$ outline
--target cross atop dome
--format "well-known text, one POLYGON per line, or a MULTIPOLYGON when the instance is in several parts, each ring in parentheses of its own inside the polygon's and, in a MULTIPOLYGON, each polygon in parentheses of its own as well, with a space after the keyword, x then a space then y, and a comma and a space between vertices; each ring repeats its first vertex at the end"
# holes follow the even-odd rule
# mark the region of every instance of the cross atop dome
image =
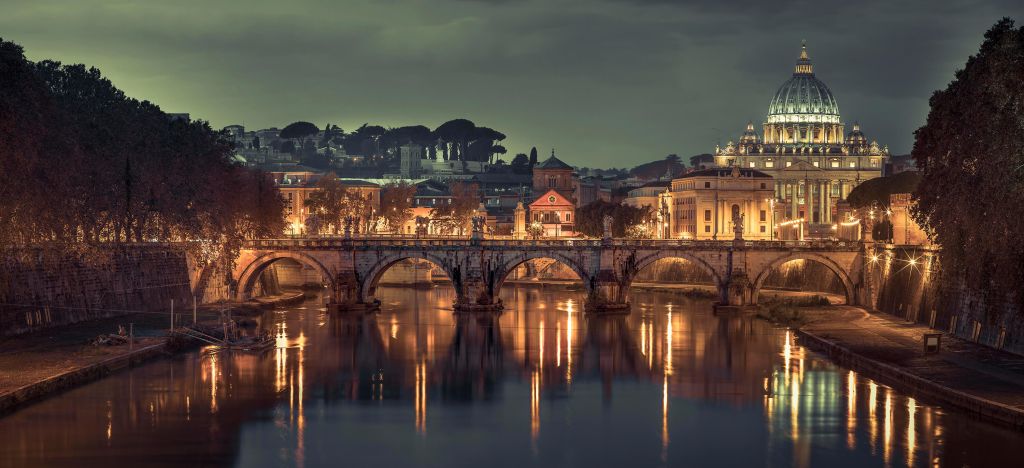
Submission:
POLYGON ((806 41, 802 41, 801 50, 800 55, 795 68, 795 74, 813 74, 813 68, 807 52, 806 41))

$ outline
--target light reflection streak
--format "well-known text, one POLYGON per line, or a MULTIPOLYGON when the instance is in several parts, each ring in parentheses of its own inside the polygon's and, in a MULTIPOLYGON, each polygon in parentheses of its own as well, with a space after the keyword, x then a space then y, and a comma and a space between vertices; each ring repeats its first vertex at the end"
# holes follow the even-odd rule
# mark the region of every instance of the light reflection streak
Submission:
POLYGON ((209 355, 210 376, 211 384, 211 413, 216 413, 218 409, 217 404, 217 393, 218 371, 218 352, 215 351, 209 355))
POLYGON ((662 401, 662 459, 664 462, 667 458, 667 450, 669 442, 668 413, 669 379, 674 370, 672 361, 673 353, 673 325, 671 307, 667 314, 666 337, 666 344, 663 376, 662 401))
POLYGON ((426 433, 425 427, 427 395, 427 376, 426 361, 422 360, 417 365, 415 369, 415 392, 414 399, 415 423, 417 431, 421 435, 426 433))
POLYGON ((871 453, 874 454, 877 452, 876 447, 876 443, 878 435, 877 419, 876 415, 877 401, 877 384, 871 380, 869 383, 869 399, 868 403, 869 411, 869 424, 871 453))
POLYGON ((892 415, 892 399, 891 390, 887 388, 885 393, 884 420, 883 459, 884 463, 888 466, 890 462, 893 424, 892 415))
POLYGON ((567 349, 566 356, 567 363, 566 374, 566 379, 568 384, 572 384, 572 345, 573 341, 572 339, 574 332, 573 323, 574 301, 571 299, 567 301, 566 318, 566 345, 567 349))
POLYGON ((917 409, 916 400, 913 398, 908 398, 907 407, 908 405, 907 448, 907 466, 913 466, 914 462, 916 446, 916 415, 917 409))
POLYGON ((556 367, 561 367, 561 340, 562 342, 561 333, 561 322, 556 320, 556 367))
POLYGON ((847 419, 847 445, 851 450, 855 448, 856 428, 856 401, 857 385, 855 372, 851 370, 848 373, 847 386, 848 390, 847 419))
POLYGON ((541 377, 539 369, 532 372, 531 381, 531 399, 530 404, 531 426, 531 438, 535 444, 539 434, 540 422, 540 416, 539 412, 540 386, 541 377))
POLYGON ((304 395, 304 350, 306 346, 306 337, 300 330, 300 334, 297 340, 298 352, 297 363, 298 367, 297 384, 298 395, 297 402, 297 420, 296 424, 297 438, 297 443, 295 457, 297 467, 304 467, 304 436, 305 422, 303 405, 304 395))

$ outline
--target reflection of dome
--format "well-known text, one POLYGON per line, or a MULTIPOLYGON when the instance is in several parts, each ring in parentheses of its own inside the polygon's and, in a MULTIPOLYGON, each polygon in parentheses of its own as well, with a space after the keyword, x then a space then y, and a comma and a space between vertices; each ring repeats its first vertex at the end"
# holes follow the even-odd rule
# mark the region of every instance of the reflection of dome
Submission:
POLYGON ((859 123, 854 123, 851 131, 847 134, 845 142, 847 145, 851 145, 866 146, 868 143, 865 135, 860 129, 859 123))
POLYGON ((816 78, 813 73, 813 68, 807 53, 806 46, 803 46, 793 76, 780 87, 770 103, 767 123, 839 123, 840 119, 838 105, 830 89, 821 81, 816 78))

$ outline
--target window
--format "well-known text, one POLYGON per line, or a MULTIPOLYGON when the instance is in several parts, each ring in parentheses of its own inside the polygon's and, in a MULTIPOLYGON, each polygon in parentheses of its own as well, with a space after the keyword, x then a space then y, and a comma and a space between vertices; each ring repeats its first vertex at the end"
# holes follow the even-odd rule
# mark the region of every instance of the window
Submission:
POLYGON ((792 162, 790 161, 786 161, 785 166, 786 167, 790 167, 792 164, 792 162))
POLYGON ((752 161, 748 163, 750 168, 754 168, 756 167, 756 163, 752 161))
POLYGON ((704 220, 707 221, 711 221, 711 210, 705 210, 704 213, 704 220))
POLYGON ((705 225, 705 231, 706 233, 710 233, 711 232, 711 228, 710 225, 705 225))
POLYGON ((766 210, 760 210, 760 222, 766 222, 767 218, 767 215, 766 210))
POLYGON ((818 161, 814 161, 813 164, 814 167, 819 167, 819 163, 818 161))
POLYGON ((556 183, 557 179, 554 177, 549 177, 548 180, 548 184, 549 188, 554 188, 557 186, 556 183))
POLYGON ((835 160, 831 161, 831 167, 834 168, 838 168, 839 166, 839 161, 835 160))
POLYGON ((761 183, 760 186, 761 189, 766 189, 766 183, 761 183))
POLYGON ((566 213, 565 216, 565 222, 567 223, 571 222, 571 215, 570 213, 566 213))
POLYGON ((705 181, 707 182, 704 182, 704 188, 711 188, 711 183, 709 181, 705 181))
POLYGON ((771 160, 765 162, 765 167, 768 168, 773 168, 774 166, 774 165, 773 161, 769 161, 771 160))
POLYGON ((849 165, 850 168, 856 168, 856 162, 850 162, 849 165))
POLYGON ((765 233, 766 231, 766 226, 762 225, 761 227, 760 225, 760 231, 761 233, 765 233))

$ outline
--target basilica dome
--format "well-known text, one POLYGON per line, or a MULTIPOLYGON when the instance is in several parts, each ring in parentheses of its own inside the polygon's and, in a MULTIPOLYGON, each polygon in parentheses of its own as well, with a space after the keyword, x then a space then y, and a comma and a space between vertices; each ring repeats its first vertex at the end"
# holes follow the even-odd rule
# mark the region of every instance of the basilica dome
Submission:
POLYGON ((792 77, 781 86, 775 94, 770 103, 767 119, 767 123, 840 123, 840 118, 838 106, 835 98, 827 85, 815 77, 812 65, 808 56, 806 46, 803 46, 792 77))

